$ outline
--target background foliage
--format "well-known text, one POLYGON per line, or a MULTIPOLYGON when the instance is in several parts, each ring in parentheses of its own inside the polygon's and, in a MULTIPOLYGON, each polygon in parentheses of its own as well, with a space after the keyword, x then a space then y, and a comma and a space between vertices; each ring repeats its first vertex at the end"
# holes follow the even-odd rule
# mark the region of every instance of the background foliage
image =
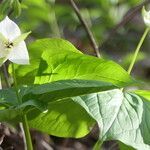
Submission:
MULTIPOLYGON (((123 67, 127 68, 131 59, 131 56, 135 47, 138 42, 140 37, 144 30, 145 26, 142 19, 140 9, 134 13, 135 8, 143 2, 142 0, 132 0, 128 1, 122 0, 109 0, 105 1, 101 0, 92 0, 94 1, 86 0, 78 0, 77 3, 80 9, 81 13, 86 20, 91 29, 95 36, 99 44, 101 53, 105 58, 109 58, 113 60, 118 61, 123 67), (132 17, 128 22, 128 16, 132 17)), ((32 34, 31 41, 37 38, 48 37, 62 37, 70 41, 75 44, 78 49, 84 50, 84 53, 95 55, 90 45, 85 32, 83 28, 71 7, 68 1, 62 0, 57 0, 55 3, 55 0, 27 0, 22 2, 22 14, 17 20, 21 27, 23 31, 27 31, 31 30, 32 34)), ((150 70, 149 65, 150 64, 149 59, 150 50, 149 49, 150 44, 149 44, 148 37, 142 48, 142 52, 140 53, 139 58, 140 63, 137 65, 140 72, 134 69, 134 74, 138 77, 148 81, 149 83, 149 74, 150 70)))

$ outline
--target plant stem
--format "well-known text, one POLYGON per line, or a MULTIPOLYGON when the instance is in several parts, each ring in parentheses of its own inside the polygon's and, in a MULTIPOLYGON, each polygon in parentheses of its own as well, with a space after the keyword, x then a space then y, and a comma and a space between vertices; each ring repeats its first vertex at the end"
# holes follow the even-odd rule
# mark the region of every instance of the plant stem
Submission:
POLYGON ((20 103, 21 105, 22 101, 19 94, 19 91, 16 78, 15 71, 14 64, 12 64, 12 71, 14 83, 15 90, 17 97, 19 105, 20 103))
POLYGON ((29 128, 28 123, 27 116, 25 115, 23 115, 22 119, 23 127, 25 135, 26 141, 27 150, 33 150, 32 142, 29 128))
MULTIPOLYGON (((135 52, 133 56, 132 60, 127 71, 128 73, 129 74, 130 74, 133 68, 137 58, 138 54, 143 43, 147 35, 150 30, 150 28, 147 27, 144 32, 135 50, 135 52)), ((119 89, 122 91, 125 89, 123 88, 119 89)))
MULTIPOLYGON (((25 140, 24 144, 25 142, 25 149, 29 150, 33 150, 32 142, 29 128, 28 124, 27 117, 26 115, 22 114, 22 110, 21 113, 21 115, 23 128, 24 132, 23 131, 25 139, 25 140)), ((16 93, 18 99, 18 103, 21 104, 22 102, 22 100, 20 96, 18 87, 16 78, 14 64, 12 64, 12 69, 14 81, 14 85, 16 93)))
POLYGON ((141 47, 150 29, 150 28, 147 27, 144 32, 138 44, 136 50, 135 48, 135 53, 134 54, 130 65, 127 71, 128 73, 129 74, 130 74, 132 70, 136 60, 141 47))
POLYGON ((85 30, 90 41, 93 48, 94 49, 97 56, 98 57, 100 58, 102 56, 100 54, 98 45, 94 37, 94 36, 86 22, 80 13, 80 11, 76 4, 75 4, 74 0, 70 0, 71 5, 75 12, 78 17, 78 18, 83 26, 85 30))
POLYGON ((11 86, 9 82, 8 72, 7 71, 6 64, 4 63, 2 67, 3 69, 3 73, 5 82, 7 87, 11 87, 11 86))
POLYGON ((93 150, 102 150, 102 148, 103 140, 98 140, 94 146, 93 150))

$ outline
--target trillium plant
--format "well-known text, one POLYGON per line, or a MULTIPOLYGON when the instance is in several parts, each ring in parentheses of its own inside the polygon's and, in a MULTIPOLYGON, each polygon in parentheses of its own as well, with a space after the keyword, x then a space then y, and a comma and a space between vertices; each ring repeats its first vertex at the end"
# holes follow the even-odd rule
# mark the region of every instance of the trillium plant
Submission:
POLYGON ((4 65, 8 70, 9 76, 2 75, 2 78, 5 78, 6 84, 3 83, 2 89, 0 91, 0 122, 4 122, 16 124, 20 123, 23 126, 25 143, 25 148, 29 150, 33 150, 32 141, 29 129, 35 129, 48 134, 60 137, 65 137, 80 138, 86 136, 92 129, 96 123, 97 123, 100 130, 99 137, 93 149, 98 150, 102 147, 103 142, 110 140, 116 140, 119 144, 121 150, 125 145, 126 149, 150 150, 150 121, 149 117, 150 111, 150 91, 146 90, 134 90, 130 91, 128 87, 137 87, 143 83, 139 82, 130 75, 136 61, 140 49, 150 29, 150 12, 147 12, 143 7, 143 19, 146 25, 146 28, 136 49, 129 67, 127 71, 118 64, 112 61, 101 58, 97 58, 93 56, 86 55, 77 49, 69 42, 62 39, 52 38, 48 38, 37 40, 31 43, 26 47, 25 40, 30 33, 30 32, 22 34, 17 24, 11 20, 6 16, 0 23, 0 66, 4 65))

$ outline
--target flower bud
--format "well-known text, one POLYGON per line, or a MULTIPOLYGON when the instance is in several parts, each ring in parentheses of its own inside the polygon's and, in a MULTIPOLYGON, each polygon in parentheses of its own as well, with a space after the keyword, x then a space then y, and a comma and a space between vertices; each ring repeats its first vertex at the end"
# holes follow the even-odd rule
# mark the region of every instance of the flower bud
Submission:
POLYGON ((142 9, 142 14, 144 22, 148 28, 149 26, 150 28, 150 11, 146 11, 144 6, 142 9))

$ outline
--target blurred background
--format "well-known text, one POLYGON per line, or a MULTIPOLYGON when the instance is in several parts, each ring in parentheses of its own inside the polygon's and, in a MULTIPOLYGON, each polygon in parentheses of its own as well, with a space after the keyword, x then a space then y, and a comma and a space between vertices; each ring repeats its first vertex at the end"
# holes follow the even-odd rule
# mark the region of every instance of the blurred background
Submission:
MULTIPOLYGON (((141 14, 141 9, 144 4, 147 10, 150 10, 149 3, 150 5, 150 0, 142 1, 144 0, 75 0, 76 3, 80 10, 80 12, 86 22, 94 35, 99 47, 99 50, 103 58, 113 60, 119 63, 123 67, 127 69, 131 60, 134 51, 145 29, 145 26, 141 14)), ((90 43, 87 35, 83 26, 79 20, 72 7, 69 0, 22 0, 21 6, 22 8, 22 12, 20 16, 14 20, 18 23, 23 32, 33 31, 28 40, 28 43, 42 38, 51 37, 63 38, 71 42, 79 49, 84 53, 87 54, 96 56, 94 51, 90 43)), ((52 149, 65 150, 83 150, 92 149, 93 146, 97 139, 97 129, 96 126, 91 133, 91 134, 81 139, 67 139, 52 137, 33 131, 32 132, 34 139, 35 150, 48 150, 52 149)), ((133 76, 142 81, 145 81, 141 88, 146 89, 150 89, 150 37, 147 37, 141 50, 138 57, 137 62, 132 72, 133 76)), ((104 145, 104 149, 112 150, 118 149, 118 145, 114 142, 107 142, 104 145)), ((12 140, 15 136, 20 137, 19 133, 16 135, 13 130, 12 133, 7 133, 9 138, 12 140)), ((18 146, 23 144, 18 142, 17 144, 18 140, 13 142, 17 145, 15 149, 22 149, 18 146)), ((9 146, 8 142, 3 142, 3 147, 9 150, 9 146)))
MULTIPOLYGON (((80 10, 80 12, 83 17, 92 31, 99 46, 99 49, 102 56, 107 59, 111 59, 121 64, 125 69, 128 67, 131 60, 131 57, 139 41, 141 36, 145 30, 145 26, 141 14, 141 9, 144 4, 149 11, 149 6, 150 0, 145 1, 141 0, 75 0, 76 3, 80 10)), ((91 55, 96 55, 92 48, 84 28, 80 22, 71 5, 70 4, 69 0, 22 0, 22 11, 21 15, 17 19, 18 23, 24 32, 32 30, 31 40, 48 37, 60 37, 68 40, 73 43, 76 47, 85 53, 91 55)), ((147 82, 149 82, 150 78, 150 46, 149 37, 145 41, 138 58, 138 62, 133 71, 134 76, 147 82)), ((150 88, 146 86, 145 88, 150 88)))

